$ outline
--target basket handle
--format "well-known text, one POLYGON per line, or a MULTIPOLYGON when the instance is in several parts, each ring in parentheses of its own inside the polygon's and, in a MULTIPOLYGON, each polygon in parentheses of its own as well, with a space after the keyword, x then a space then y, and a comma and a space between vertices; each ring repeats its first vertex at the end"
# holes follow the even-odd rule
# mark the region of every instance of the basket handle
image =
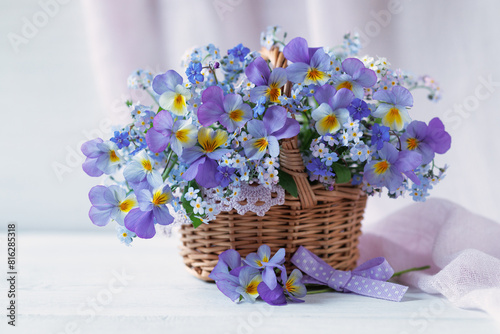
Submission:
MULTIPOLYGON (((298 135, 292 138, 281 140, 280 159, 280 169, 292 176, 297 186, 298 194, 302 209, 308 209, 313 207, 317 204, 317 200, 309 182, 300 151, 298 145, 298 135)), ((261 51, 261 56, 265 59, 270 61, 273 68, 279 67, 283 68, 287 68, 287 60, 279 49, 275 47, 270 50, 263 47, 261 51)), ((292 83, 289 80, 282 89, 282 93, 289 97, 291 92, 292 83)))

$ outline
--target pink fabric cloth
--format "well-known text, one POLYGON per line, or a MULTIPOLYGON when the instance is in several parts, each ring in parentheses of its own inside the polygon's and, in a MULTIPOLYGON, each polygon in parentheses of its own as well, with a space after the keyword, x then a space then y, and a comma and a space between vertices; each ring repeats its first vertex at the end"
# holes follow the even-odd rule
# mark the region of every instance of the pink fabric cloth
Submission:
POLYGON ((378 256, 384 256, 396 271, 428 265, 432 267, 427 270, 408 273, 401 276, 399 281, 432 294, 441 294, 458 307, 472 309, 480 309, 489 313, 496 321, 500 321, 500 224, 473 213, 449 201, 438 199, 431 199, 424 203, 413 204, 364 229, 360 242, 361 257, 359 263, 378 256))

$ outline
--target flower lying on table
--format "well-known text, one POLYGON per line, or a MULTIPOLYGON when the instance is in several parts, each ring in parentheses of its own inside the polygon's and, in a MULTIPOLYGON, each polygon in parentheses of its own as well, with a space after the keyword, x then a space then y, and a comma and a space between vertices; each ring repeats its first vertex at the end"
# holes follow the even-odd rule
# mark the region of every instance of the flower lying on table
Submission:
POLYGON ((218 289, 233 301, 238 302, 242 301, 255 302, 258 297, 271 305, 286 305, 288 300, 295 302, 304 302, 303 298, 308 292, 305 284, 315 288, 310 293, 328 292, 333 291, 354 293, 359 295, 392 301, 400 302, 409 287, 393 283, 387 281, 391 278, 411 271, 428 269, 430 267, 413 268, 396 273, 383 257, 379 257, 369 260, 351 271, 343 271, 334 269, 316 255, 305 248, 300 246, 290 260, 298 269, 294 269, 288 277, 284 264, 285 249, 281 248, 271 258, 271 248, 267 245, 261 245, 256 253, 251 253, 243 260, 238 252, 233 249, 226 250, 219 255, 219 260, 209 277, 215 281, 218 289))
POLYGON ((261 245, 256 253, 250 253, 243 262, 240 255, 236 250, 230 249, 220 254, 218 263, 212 272, 209 276, 211 279, 215 280, 218 288, 222 292, 233 301, 244 301, 254 302, 258 296, 270 305, 286 305, 287 299, 297 302, 303 302, 300 298, 304 297, 307 292, 305 286, 302 282, 302 273, 296 268, 288 277, 286 271, 284 264, 285 250, 282 248, 277 251, 275 255, 271 257, 271 251, 269 246, 265 245, 261 245))

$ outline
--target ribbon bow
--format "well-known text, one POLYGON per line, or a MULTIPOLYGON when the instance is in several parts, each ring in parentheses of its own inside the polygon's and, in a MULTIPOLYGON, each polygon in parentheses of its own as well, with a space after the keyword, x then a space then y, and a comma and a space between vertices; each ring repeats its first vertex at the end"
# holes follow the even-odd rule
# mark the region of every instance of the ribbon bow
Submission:
POLYGON ((352 271, 342 271, 334 269, 317 256, 302 246, 301 245, 292 258, 291 262, 306 274, 301 282, 305 283, 326 285, 340 292, 352 292, 361 295, 393 301, 400 301, 409 287, 393 283, 385 282, 394 275, 394 270, 383 257, 378 257, 370 260, 357 267, 352 271))

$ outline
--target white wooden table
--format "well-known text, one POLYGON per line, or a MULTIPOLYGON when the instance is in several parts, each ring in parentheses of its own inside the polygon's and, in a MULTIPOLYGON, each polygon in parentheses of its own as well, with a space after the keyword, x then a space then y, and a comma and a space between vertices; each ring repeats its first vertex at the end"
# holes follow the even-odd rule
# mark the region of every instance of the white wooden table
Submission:
MULTIPOLYGON (((215 285, 197 280, 186 272, 177 249, 177 239, 160 236, 148 241, 138 240, 130 248, 120 244, 115 238, 114 231, 106 230, 90 234, 18 233, 18 316, 16 328, 6 325, 5 310, 1 314, 0 333, 52 334, 71 333, 97 334, 102 333, 329 333, 498 333, 497 325, 483 312, 456 308, 440 297, 425 294, 411 289, 400 303, 379 300, 350 294, 332 293, 306 296, 306 303, 272 307, 262 302, 235 304, 218 291, 215 285)), ((0 268, 6 273, 6 254, 5 234, 0 236, 0 268)), ((6 280, 1 279, 0 309, 6 310, 6 280)))

